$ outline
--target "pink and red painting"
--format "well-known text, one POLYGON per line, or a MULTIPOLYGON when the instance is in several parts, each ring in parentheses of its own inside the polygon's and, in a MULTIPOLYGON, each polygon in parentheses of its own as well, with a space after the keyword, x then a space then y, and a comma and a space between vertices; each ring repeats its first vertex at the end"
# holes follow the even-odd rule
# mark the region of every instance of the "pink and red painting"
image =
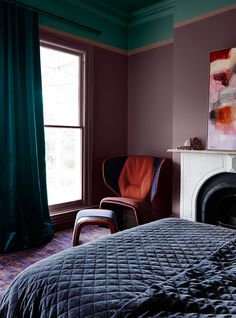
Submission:
POLYGON ((208 137, 208 149, 211 150, 217 149, 218 150, 236 150, 236 47, 213 52, 210 53, 210 68, 209 91, 208 137))

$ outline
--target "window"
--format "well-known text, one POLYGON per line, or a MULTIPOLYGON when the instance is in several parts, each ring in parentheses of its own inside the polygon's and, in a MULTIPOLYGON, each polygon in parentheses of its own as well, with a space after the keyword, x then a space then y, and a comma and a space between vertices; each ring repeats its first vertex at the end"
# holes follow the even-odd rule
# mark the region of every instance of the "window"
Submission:
POLYGON ((48 194, 48 200, 51 212, 63 210, 69 210, 85 204, 87 195, 86 191, 87 187, 85 178, 86 174, 86 137, 85 113, 86 109, 85 92, 85 83, 86 53, 68 45, 59 45, 58 42, 46 41, 42 39, 40 52, 41 56, 42 85, 43 93, 44 121, 45 133, 46 157, 47 188, 48 194))

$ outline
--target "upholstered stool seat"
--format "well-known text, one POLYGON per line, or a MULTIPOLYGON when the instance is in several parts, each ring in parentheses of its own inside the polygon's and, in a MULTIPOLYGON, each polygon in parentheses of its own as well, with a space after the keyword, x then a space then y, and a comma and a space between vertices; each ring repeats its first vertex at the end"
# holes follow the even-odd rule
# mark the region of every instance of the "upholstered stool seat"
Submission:
POLYGON ((74 227, 72 240, 73 246, 74 246, 78 245, 79 237, 81 229, 83 225, 101 225, 105 227, 109 228, 111 233, 114 233, 118 231, 116 216, 114 212, 110 210, 104 209, 86 209, 84 210, 80 210, 77 214, 74 227))

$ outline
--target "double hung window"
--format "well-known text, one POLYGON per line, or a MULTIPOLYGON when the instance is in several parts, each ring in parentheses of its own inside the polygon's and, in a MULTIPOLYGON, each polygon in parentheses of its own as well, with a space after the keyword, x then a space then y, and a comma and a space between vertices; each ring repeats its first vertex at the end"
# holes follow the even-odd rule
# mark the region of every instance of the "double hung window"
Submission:
POLYGON ((47 180, 48 202, 50 207, 50 211, 56 211, 63 210, 82 205, 85 200, 86 192, 85 176, 86 168, 85 158, 86 144, 85 113, 86 109, 85 92, 85 81, 86 53, 81 50, 74 49, 67 45, 63 45, 42 39, 40 52, 41 56, 41 64, 43 99, 46 154, 46 166, 47 180))

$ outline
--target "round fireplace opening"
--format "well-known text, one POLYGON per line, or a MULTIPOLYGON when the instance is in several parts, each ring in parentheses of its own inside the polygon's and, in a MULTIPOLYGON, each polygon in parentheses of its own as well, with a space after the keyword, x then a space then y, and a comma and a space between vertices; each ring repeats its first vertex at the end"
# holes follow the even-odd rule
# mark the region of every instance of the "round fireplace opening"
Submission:
POLYGON ((227 227, 236 229, 236 174, 232 173, 223 173, 215 176, 211 178, 206 182, 204 183, 199 192, 197 200, 197 221, 203 222, 205 223, 219 225, 227 227))

